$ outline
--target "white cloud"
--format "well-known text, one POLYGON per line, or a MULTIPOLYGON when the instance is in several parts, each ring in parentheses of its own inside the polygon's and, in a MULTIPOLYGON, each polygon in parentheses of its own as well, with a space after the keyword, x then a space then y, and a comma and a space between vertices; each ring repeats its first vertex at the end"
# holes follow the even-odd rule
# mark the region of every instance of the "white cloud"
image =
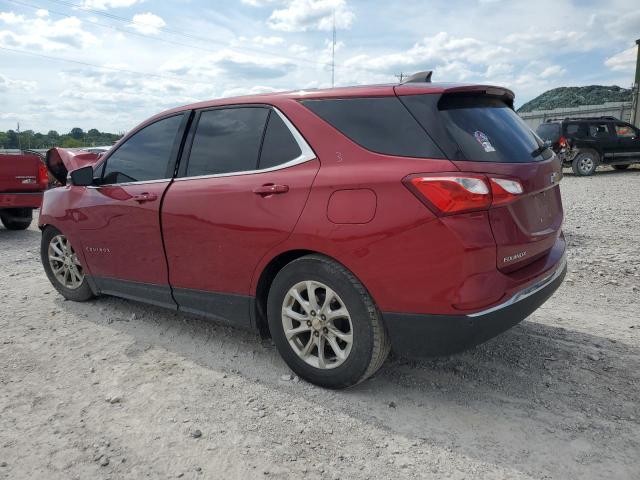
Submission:
POLYGON ((4 75, 0 74, 0 93, 5 92, 11 91, 18 92, 22 92, 33 91, 37 85, 36 82, 19 80, 12 79, 4 75))
POLYGON ((84 0, 81 5, 82 7, 102 10, 106 10, 110 8, 123 8, 130 7, 144 0, 84 0))
POLYGON ((614 71, 633 73, 636 63, 638 48, 639 47, 635 46, 618 53, 606 59, 604 63, 607 67, 614 71))
POLYGON ((551 66, 544 68, 539 75, 540 77, 545 79, 548 78, 560 76, 564 75, 566 73, 566 69, 558 65, 551 65, 551 66))
POLYGON ((49 51, 63 50, 69 48, 81 49, 97 44, 97 38, 91 33, 85 30, 80 19, 76 17, 68 17, 57 20, 52 20, 41 14, 33 18, 27 18, 21 15, 16 15, 11 12, 0 12, 0 21, 7 23, 9 28, 0 29, 0 45, 12 48, 24 48, 49 51))
POLYGON ((268 24, 272 29, 290 32, 314 30, 331 30, 333 26, 333 17, 335 11, 335 24, 338 29, 349 29, 354 21, 355 15, 347 5, 345 0, 291 0, 285 8, 274 10, 268 20, 268 24))
POLYGON ((137 14, 133 16, 131 28, 141 33, 148 34, 154 34, 159 33, 162 27, 166 26, 165 21, 159 16, 149 12, 145 12, 147 13, 137 14))
POLYGON ((49 15, 49 11, 45 9, 38 9, 36 12, 36 16, 41 18, 50 16, 49 15))
POLYGON ((282 3, 282 0, 241 0, 242 2, 243 3, 251 6, 258 7, 262 7, 278 3, 282 3))

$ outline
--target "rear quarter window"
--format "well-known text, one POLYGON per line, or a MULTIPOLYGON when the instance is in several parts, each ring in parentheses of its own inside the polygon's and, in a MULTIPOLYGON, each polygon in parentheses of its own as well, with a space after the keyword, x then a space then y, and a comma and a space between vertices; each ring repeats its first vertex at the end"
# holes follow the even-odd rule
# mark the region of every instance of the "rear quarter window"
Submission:
POLYGON ((371 98, 359 98, 316 100, 303 101, 302 104, 357 144, 368 150, 378 153, 396 156, 432 158, 444 158, 443 153, 397 97, 373 97, 371 98))

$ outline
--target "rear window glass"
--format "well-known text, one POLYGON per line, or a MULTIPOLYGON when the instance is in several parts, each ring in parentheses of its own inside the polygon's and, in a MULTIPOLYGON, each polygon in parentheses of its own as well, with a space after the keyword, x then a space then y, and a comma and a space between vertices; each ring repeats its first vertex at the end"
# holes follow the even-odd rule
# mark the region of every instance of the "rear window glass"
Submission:
POLYGON ((542 139, 546 141, 556 142, 560 136, 560 124, 554 123, 544 123, 540 124, 536 130, 537 135, 542 139))
POLYGON ((588 129, 586 123, 568 123, 566 126, 566 132, 567 136, 576 137, 582 138, 588 136, 588 129))
POLYGON ((371 151, 388 155, 412 157, 443 158, 442 152, 408 111, 402 104, 397 97, 375 97, 370 98, 360 98, 302 101, 304 105, 343 134, 359 145, 371 151))
POLYGON ((542 148, 543 142, 526 124, 501 98, 484 95, 468 95, 462 94, 444 95, 438 100, 436 94, 401 96, 403 102, 444 151, 449 159, 503 163, 523 163, 550 158, 553 154, 551 150, 542 148))

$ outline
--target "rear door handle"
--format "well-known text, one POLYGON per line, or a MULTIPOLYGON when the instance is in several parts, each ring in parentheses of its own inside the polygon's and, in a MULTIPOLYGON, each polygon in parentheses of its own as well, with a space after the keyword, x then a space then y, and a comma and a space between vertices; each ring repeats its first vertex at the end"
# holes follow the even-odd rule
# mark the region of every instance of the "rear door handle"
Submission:
POLYGON ((267 196, 275 194, 281 194, 286 193, 290 190, 288 185, 281 185, 270 183, 256 188, 253 191, 253 193, 263 196, 267 196))
POLYGON ((140 194, 132 196, 132 199, 139 203, 143 203, 157 200, 157 198, 158 198, 156 194, 145 193, 140 194))

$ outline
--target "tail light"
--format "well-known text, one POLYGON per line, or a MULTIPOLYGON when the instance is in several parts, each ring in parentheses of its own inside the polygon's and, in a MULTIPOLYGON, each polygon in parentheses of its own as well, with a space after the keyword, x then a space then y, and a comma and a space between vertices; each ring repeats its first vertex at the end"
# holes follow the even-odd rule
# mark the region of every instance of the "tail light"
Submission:
POLYGON ((404 179, 403 183, 424 203, 438 215, 448 215, 488 209, 493 205, 503 205, 512 201, 524 192, 520 181, 511 179, 487 177, 483 175, 473 174, 435 174, 433 175, 412 175, 404 179))
POLYGON ((46 190, 49 184, 48 170, 44 163, 40 162, 38 164, 38 168, 37 183, 41 189, 46 190))

